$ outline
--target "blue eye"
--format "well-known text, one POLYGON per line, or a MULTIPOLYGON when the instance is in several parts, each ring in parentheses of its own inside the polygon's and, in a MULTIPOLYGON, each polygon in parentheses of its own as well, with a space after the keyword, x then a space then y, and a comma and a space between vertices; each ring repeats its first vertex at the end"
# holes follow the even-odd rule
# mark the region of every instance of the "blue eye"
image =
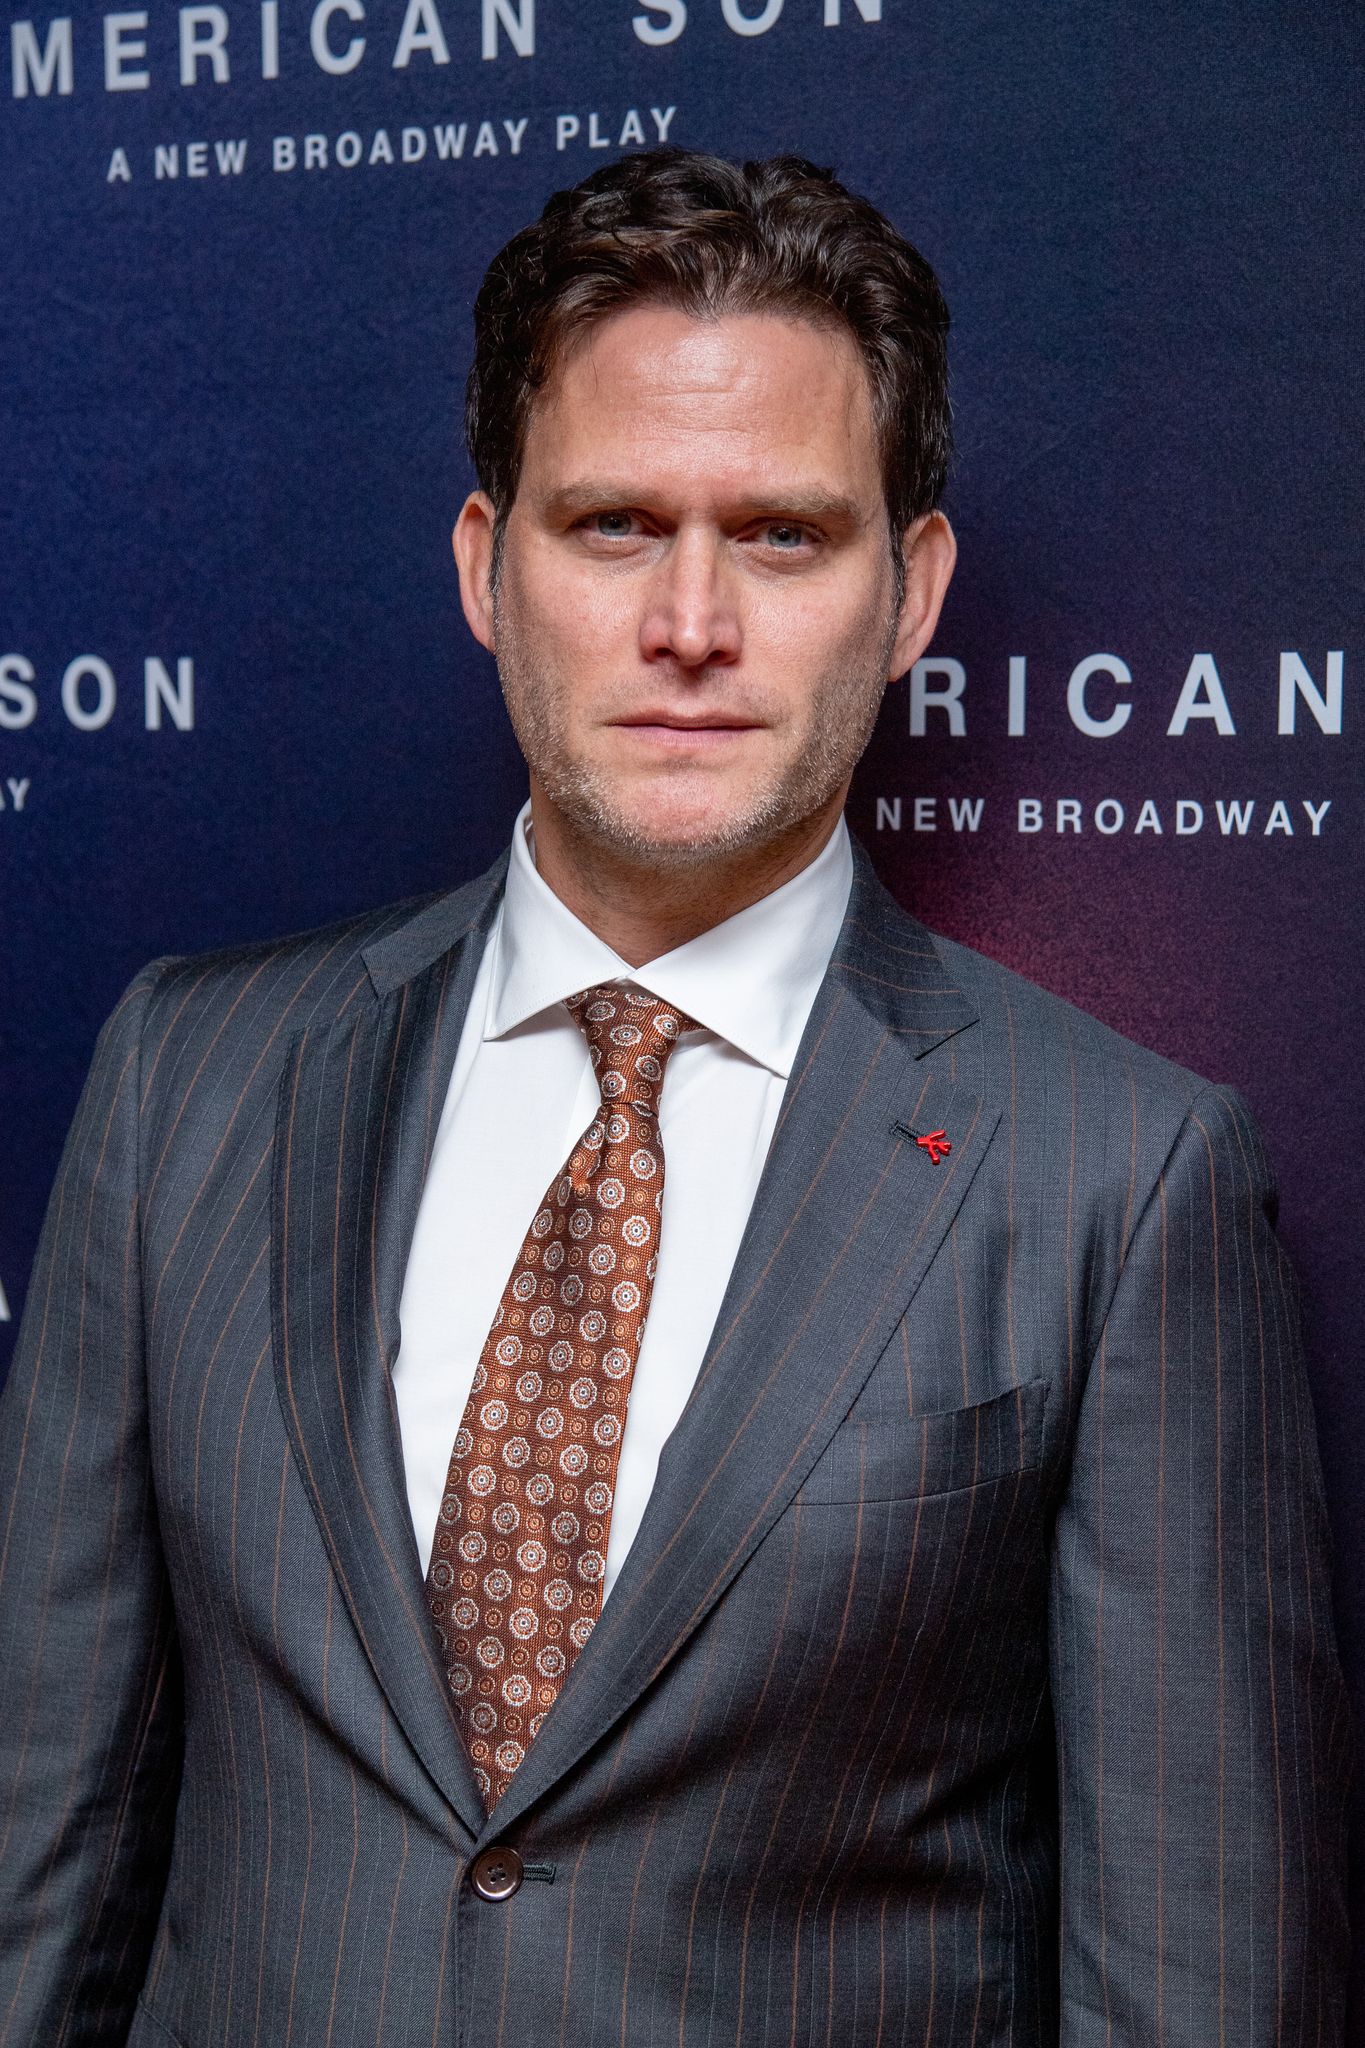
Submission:
POLYGON ((777 522, 765 528, 765 538, 773 545, 781 550, 788 551, 800 546, 805 539, 805 532, 801 527, 783 522, 777 522))
POLYGON ((630 533, 633 515, 623 512, 609 512, 594 514, 592 523, 595 529, 605 537, 624 537, 630 533))

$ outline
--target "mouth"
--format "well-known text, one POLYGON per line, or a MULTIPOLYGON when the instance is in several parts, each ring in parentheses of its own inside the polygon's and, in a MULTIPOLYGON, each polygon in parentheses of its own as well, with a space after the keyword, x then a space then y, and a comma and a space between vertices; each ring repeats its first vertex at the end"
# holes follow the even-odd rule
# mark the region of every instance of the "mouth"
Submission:
POLYGON ((677 749, 720 746, 737 743, 744 734, 760 730, 760 722, 722 711, 682 714, 661 710, 650 710, 612 722, 615 728, 628 733, 647 743, 677 749))

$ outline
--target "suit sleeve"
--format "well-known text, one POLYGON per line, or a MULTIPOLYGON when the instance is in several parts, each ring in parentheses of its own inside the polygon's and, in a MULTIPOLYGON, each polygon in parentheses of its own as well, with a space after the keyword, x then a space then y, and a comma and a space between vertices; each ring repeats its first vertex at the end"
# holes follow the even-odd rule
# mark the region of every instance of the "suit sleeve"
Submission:
POLYGON ((1330 2047, 1342 2041, 1346 1936, 1343 1864, 1350 1734, 1329 1603, 1329 1549, 1313 1416, 1301 1354, 1295 1283, 1273 1229, 1275 1197, 1259 1136, 1244 1105, 1230 1091, 1207 1089, 1192 1106, 1138 1221, 1092 1358, 1054 1544, 1051 1657, 1061 1828, 1061 2040, 1064 2048, 1330 2047))
POLYGON ((139 1249, 138 1114, 141 1030, 155 970, 135 981, 104 1029, 68 1140, 42 1234, 11 1375, 0 1403, 0 1793, 0 2043, 5 2048, 52 2048, 126 2041, 164 1890, 181 1757, 180 1667, 149 1466, 139 1249))

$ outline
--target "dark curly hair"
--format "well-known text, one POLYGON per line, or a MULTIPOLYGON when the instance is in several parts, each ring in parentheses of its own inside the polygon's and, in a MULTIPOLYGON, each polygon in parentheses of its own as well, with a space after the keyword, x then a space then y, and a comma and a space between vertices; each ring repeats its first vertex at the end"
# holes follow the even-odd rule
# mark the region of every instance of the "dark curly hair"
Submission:
POLYGON ((668 149, 641 153, 604 166, 574 187, 551 196, 538 220, 515 235, 490 264, 474 308, 475 349, 466 395, 466 432, 479 483, 494 504, 499 534, 515 497, 533 400, 574 338, 613 313, 645 300, 663 303, 705 318, 729 312, 777 312, 834 325, 851 333, 868 373, 888 513, 893 537, 939 503, 951 449, 946 357, 948 310, 931 267, 870 202, 848 192, 829 171, 793 155, 737 164, 705 153, 668 149))

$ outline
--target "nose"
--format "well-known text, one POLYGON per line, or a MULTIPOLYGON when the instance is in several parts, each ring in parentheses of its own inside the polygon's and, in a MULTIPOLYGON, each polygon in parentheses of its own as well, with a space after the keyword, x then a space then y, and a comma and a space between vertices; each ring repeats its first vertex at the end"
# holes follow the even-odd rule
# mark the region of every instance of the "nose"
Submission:
POLYGON ((640 630, 641 653, 647 661, 671 658, 690 670, 735 662, 740 654, 742 637, 736 590, 721 553, 724 543, 702 532, 677 532, 650 584, 640 630))

